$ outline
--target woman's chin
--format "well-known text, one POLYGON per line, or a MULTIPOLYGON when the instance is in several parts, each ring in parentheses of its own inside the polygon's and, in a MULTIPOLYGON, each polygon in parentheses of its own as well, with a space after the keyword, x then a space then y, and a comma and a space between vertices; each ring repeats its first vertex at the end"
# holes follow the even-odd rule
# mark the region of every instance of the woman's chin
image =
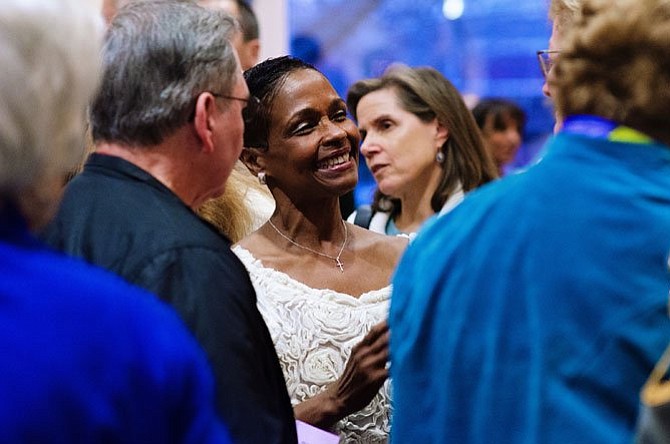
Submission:
POLYGON ((343 184, 339 191, 339 195, 342 196, 353 191, 354 190, 356 186, 358 181, 358 177, 356 176, 355 180, 343 184))
POLYGON ((378 183, 378 187, 379 191, 385 195, 393 198, 397 198, 398 194, 397 192, 399 188, 397 186, 393 186, 389 184, 383 183, 378 183))

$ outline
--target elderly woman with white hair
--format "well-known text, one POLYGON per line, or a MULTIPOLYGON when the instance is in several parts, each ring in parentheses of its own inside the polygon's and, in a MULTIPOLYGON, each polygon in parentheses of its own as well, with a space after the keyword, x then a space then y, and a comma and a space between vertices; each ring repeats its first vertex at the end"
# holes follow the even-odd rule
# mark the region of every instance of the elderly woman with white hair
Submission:
POLYGON ((49 251, 30 233, 48 221, 56 207, 64 176, 78 163, 83 150, 84 114, 89 99, 98 84, 102 25, 99 13, 82 0, 3 0, 0 4, 0 66, 4 67, 0 82, 0 351, 0 427, 3 442, 230 442, 215 413, 212 388, 213 380, 203 354, 176 315, 149 295, 100 270, 49 251))

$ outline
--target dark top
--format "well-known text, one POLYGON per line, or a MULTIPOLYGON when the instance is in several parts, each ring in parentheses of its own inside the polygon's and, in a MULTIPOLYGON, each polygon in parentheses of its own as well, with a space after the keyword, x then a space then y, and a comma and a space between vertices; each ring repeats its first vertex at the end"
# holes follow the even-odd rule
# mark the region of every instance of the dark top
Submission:
POLYGON ((256 295, 244 266, 230 250, 230 241, 201 219, 170 190, 145 171, 118 157, 92 154, 81 173, 68 184, 58 214, 44 234, 44 239, 53 247, 101 266, 156 294, 176 309, 206 351, 215 373, 218 408, 236 443, 293 443, 297 441, 293 413, 276 353, 267 328, 256 306, 256 295))
POLYGON ((14 209, 6 206, 0 213, 0 441, 8 443, 230 443, 215 413, 213 379, 202 350, 174 313, 148 293, 127 284, 117 277, 75 259, 53 254, 28 234, 23 220, 14 209))

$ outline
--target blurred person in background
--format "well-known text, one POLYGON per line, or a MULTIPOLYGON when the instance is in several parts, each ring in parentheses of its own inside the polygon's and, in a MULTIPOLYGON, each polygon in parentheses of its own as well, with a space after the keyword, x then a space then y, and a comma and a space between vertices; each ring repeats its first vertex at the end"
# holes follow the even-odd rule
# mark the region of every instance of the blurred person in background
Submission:
POLYGON ((238 54, 242 70, 245 71, 258 63, 260 52, 260 37, 258 21, 256 15, 250 5, 246 1, 240 0, 197 0, 199 5, 209 9, 225 11, 231 15, 237 20, 240 27, 240 32, 236 33, 233 39, 233 43, 238 54))
POLYGON ((128 442, 230 443, 215 414, 212 376, 203 353, 174 312, 144 292, 103 271, 50 251, 32 235, 54 215, 66 174, 75 166, 83 152, 85 110, 99 82, 103 25, 98 11, 82 0, 4 0, 0 5, 0 64, 4 67, 0 83, 0 318, 0 428, 3 442, 22 443, 128 442))
POLYGON ((240 61, 243 70, 245 71, 258 63, 260 55, 260 37, 258 20, 251 6, 246 1, 238 0, 238 6, 239 12, 236 17, 241 28, 241 32, 239 42, 234 42, 240 61))
POLYGON ((506 166, 512 162, 522 144, 526 117, 525 112, 515 103, 509 100, 497 98, 484 98, 477 103, 472 111, 475 120, 482 133, 485 145, 495 164, 500 178, 506 174, 506 166))
POLYGON ((360 150, 378 185, 372 206, 360 208, 349 217, 349 221, 383 234, 413 236, 427 219, 437 213, 446 213, 460 203, 465 193, 496 178, 496 169, 484 146, 479 129, 458 91, 443 75, 433 68, 412 68, 404 66, 392 66, 382 77, 358 81, 348 90, 347 103, 350 111, 357 121, 362 138, 360 150))
POLYGON ((639 404, 639 391, 666 346, 670 332, 667 308, 670 274, 667 261, 670 250, 670 128, 667 116, 670 99, 670 0, 585 0, 563 38, 560 54, 547 79, 558 112, 564 119, 561 131, 549 141, 544 160, 523 174, 510 176, 473 194, 452 212, 424 229, 406 252, 396 273, 390 314, 392 374, 394 384, 393 441, 483 443, 545 442, 550 443, 628 443, 632 440, 639 404))

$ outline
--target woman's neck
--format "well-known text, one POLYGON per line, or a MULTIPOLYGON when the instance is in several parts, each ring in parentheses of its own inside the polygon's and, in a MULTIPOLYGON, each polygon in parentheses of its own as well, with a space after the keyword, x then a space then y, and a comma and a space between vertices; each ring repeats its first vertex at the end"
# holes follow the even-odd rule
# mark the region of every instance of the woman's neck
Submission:
POLYGON ((395 216, 394 221, 396 227, 400 232, 407 233, 416 232, 425 221, 430 217, 435 214, 430 204, 430 198, 428 199, 401 199, 401 212, 395 216))
POLYGON ((403 195, 399 196, 401 204, 401 212, 394 217, 394 222, 398 230, 405 233, 409 233, 416 232, 425 221, 435 213, 432 207, 431 202, 433 195, 439 184, 441 176, 441 167, 437 166, 425 180, 418 181, 413 186, 409 186, 405 188, 403 195))
POLYGON ((341 240, 342 232, 342 220, 338 198, 334 197, 317 201, 303 202, 295 202, 277 190, 273 190, 276 206, 275 210, 271 218, 273 224, 285 234, 294 240, 302 239, 306 243, 314 244, 323 241, 341 240))

